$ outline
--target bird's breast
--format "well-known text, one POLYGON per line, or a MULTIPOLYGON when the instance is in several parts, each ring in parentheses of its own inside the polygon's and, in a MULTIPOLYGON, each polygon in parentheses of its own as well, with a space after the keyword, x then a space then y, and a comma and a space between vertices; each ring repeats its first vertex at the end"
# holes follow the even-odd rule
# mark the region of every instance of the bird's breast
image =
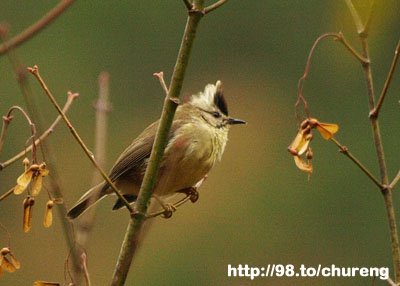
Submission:
POLYGON ((200 126, 190 123, 188 123, 176 130, 174 135, 171 139, 166 148, 155 192, 160 195, 165 195, 174 193, 182 189, 192 187, 208 173, 216 161, 222 155, 225 145, 226 139, 222 137, 218 137, 218 133, 215 133, 213 129, 207 126, 200 126))

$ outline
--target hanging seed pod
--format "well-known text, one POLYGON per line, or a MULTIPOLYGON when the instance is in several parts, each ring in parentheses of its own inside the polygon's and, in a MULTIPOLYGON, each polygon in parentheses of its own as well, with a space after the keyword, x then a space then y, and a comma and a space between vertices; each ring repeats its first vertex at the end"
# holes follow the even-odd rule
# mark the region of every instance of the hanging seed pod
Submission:
POLYGON ((23 230, 25 233, 29 231, 31 227, 32 209, 33 204, 34 206, 35 201, 33 197, 32 197, 29 196, 24 199, 23 204, 24 211, 23 218, 23 230))
POLYGON ((44 218, 44 219, 43 223, 44 227, 49 228, 52 224, 53 220, 53 216, 52 211, 54 205, 54 201, 53 200, 49 200, 46 205, 45 213, 44 218))

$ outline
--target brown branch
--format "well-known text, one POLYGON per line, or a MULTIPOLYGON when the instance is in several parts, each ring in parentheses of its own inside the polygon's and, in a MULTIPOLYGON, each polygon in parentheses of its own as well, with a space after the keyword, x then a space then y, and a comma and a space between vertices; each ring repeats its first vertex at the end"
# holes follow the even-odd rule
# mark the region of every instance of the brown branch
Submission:
POLYGON ((350 152, 346 146, 344 146, 338 141, 333 137, 330 140, 337 146, 338 146, 341 153, 343 154, 356 164, 364 174, 366 174, 372 181, 380 190, 384 189, 384 187, 366 167, 350 152))
POLYGON ((204 14, 207 14, 215 10, 227 2, 229 1, 227 0, 220 0, 204 8, 203 11, 204 14))
MULTIPOLYGON (((36 129, 35 125, 32 121, 29 116, 21 107, 17 106, 12 106, 8 111, 6 115, 3 118, 3 125, 2 130, 0 136, 0 152, 3 146, 8 127, 13 117, 12 115, 13 111, 17 110, 21 112, 27 121, 30 127, 31 132, 31 136, 30 139, 32 139, 31 150, 33 151, 32 158, 32 163, 36 163, 36 142, 35 144, 36 129)), ((0 171, 2 168, 1 166, 0 171)))
POLYGON ((159 80, 160 84, 164 91, 166 95, 168 94, 169 90, 168 86, 166 84, 164 79, 164 75, 162 71, 161 72, 155 73, 153 73, 153 77, 154 76, 159 80))
POLYGON ((84 274, 85 282, 86 286, 91 286, 90 276, 89 273, 87 265, 87 256, 85 252, 84 252, 81 254, 82 266, 84 274))
MULTIPOLYGON (((392 194, 392 189, 388 187, 388 174, 384 152, 383 144, 379 124, 376 116, 370 116, 370 120, 379 168, 380 171, 381 183, 385 188, 381 190, 384 200, 389 228, 391 244, 392 259, 395 277, 395 282, 398 282, 400 278, 400 246, 397 227, 392 194)), ((367 39, 368 34, 362 25, 359 15, 352 4, 351 0, 345 0, 348 6, 352 15, 361 41, 363 57, 364 57, 369 61, 363 65, 363 69, 367 87, 368 101, 370 114, 373 113, 375 106, 375 92, 373 84, 373 80, 369 54, 369 47, 367 39)), ((372 4, 371 9, 375 8, 372 4)), ((370 13, 372 16, 372 11, 370 13)))
POLYGON ((51 10, 47 13, 39 20, 35 23, 22 32, 0 46, 0 55, 6 54, 9 50, 14 48, 20 45, 31 38, 39 32, 53 21, 65 11, 75 0, 61 0, 58 5, 51 10))
MULTIPOLYGON (((109 97, 109 74, 103 71, 99 76, 98 81, 99 91, 97 100, 93 105, 96 112, 95 134, 94 135, 95 139, 94 154, 100 166, 104 168, 106 160, 107 129, 107 120, 108 114, 111 110, 111 106, 108 99, 109 97)), ((89 209, 85 216, 80 217, 76 224, 76 236, 75 234, 76 243, 82 247, 74 250, 82 255, 83 249, 87 244, 87 240, 92 229, 95 217, 96 207, 95 206, 89 209)), ((94 168, 92 179, 92 185, 98 184, 101 179, 99 172, 94 168)), ((74 275, 78 281, 78 275, 81 275, 84 269, 80 268, 74 268, 74 275)))
POLYGON ((400 40, 399 40, 396 47, 394 56, 385 82, 382 90, 380 96, 376 105, 370 113, 370 117, 374 117, 377 118, 379 114, 379 112, 382 106, 389 87, 396 68, 397 67, 397 63, 400 55, 400 40))
POLYGON ((305 69, 303 74, 300 78, 298 82, 297 99, 295 106, 296 110, 296 114, 300 122, 301 120, 298 115, 297 109, 301 101, 303 104, 305 113, 307 117, 311 117, 310 116, 308 108, 308 104, 303 94, 303 86, 305 81, 308 76, 310 70, 312 57, 316 48, 321 41, 329 37, 331 37, 338 41, 342 43, 349 52, 359 61, 363 64, 368 63, 368 60, 357 52, 349 43, 341 32, 337 33, 327 33, 323 34, 316 39, 311 48, 309 54, 307 58, 305 69))
POLYGON ((95 167, 101 174, 104 179, 118 197, 124 204, 131 214, 133 210, 129 202, 125 198, 118 190, 115 185, 100 166, 94 157, 92 152, 88 148, 79 135, 75 129, 66 115, 62 111, 59 105, 45 83, 39 74, 38 67, 34 66, 33 68, 28 68, 28 71, 32 73, 35 77, 58 112, 74 137, 92 163, 95 167))
MULTIPOLYGON (((20 152, 8 160, 0 163, 0 171, 17 161, 23 157, 29 152, 33 149, 32 145, 30 145, 30 146, 20 152)), ((51 134, 52 134, 55 128, 61 120, 61 116, 58 116, 55 120, 50 126, 40 137, 35 140, 35 145, 39 145, 41 143, 51 134)), ((78 97, 78 94, 74 93, 68 93, 67 100, 64 106, 62 111, 66 114, 72 104, 74 99, 78 97)))
POLYGON ((400 172, 399 170, 395 177, 389 185, 389 188, 392 189, 393 189, 398 182, 399 182, 400 178, 400 172))

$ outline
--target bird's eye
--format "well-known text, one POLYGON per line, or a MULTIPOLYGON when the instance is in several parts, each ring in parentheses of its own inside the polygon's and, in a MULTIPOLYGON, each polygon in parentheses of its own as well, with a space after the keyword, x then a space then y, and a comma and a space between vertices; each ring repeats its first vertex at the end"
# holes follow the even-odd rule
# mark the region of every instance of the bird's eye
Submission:
POLYGON ((221 116, 221 113, 217 111, 215 111, 211 113, 213 116, 213 117, 218 118, 222 117, 221 116))

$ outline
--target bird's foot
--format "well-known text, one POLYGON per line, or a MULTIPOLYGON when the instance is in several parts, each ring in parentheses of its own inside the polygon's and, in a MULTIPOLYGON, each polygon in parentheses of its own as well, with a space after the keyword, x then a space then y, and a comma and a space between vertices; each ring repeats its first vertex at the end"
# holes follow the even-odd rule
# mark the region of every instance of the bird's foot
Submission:
POLYGON ((162 205, 164 209, 164 211, 162 215, 162 217, 167 219, 172 217, 173 211, 174 213, 177 209, 173 204, 167 203, 162 205))
POLYGON ((188 188, 178 191, 179 193, 183 193, 190 197, 190 201, 193 203, 195 203, 199 198, 199 194, 196 187, 192 187, 188 188))

